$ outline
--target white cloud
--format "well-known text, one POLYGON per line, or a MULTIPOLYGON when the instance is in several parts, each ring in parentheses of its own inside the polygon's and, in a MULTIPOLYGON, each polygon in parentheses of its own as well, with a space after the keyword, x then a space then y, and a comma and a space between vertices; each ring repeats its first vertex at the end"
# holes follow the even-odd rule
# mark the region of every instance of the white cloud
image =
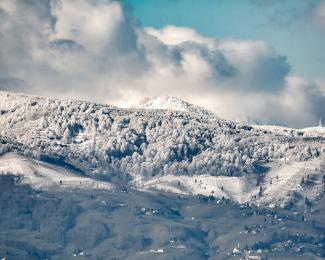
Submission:
POLYGON ((142 29, 118 1, 106 0, 31 0, 27 2, 19 0, 2 0, 0 4, 0 47, 0 89, 25 91, 45 95, 51 95, 95 100, 120 105, 132 104, 147 96, 174 95, 207 107, 230 119, 251 119, 267 122, 274 122, 296 126, 310 125, 317 121, 319 116, 324 114, 324 93, 320 91, 322 83, 319 79, 317 84, 289 76, 289 66, 285 58, 279 55, 263 41, 234 40, 234 39, 221 40, 205 37, 190 28, 171 26, 159 30, 151 28, 142 29))
POLYGON ((156 37, 162 42, 168 45, 177 45, 181 44, 185 42, 194 42, 199 44, 203 44, 208 46, 211 47, 215 44, 215 40, 210 38, 204 37, 199 34, 194 30, 190 28, 184 27, 179 27, 171 25, 170 25, 160 30, 153 28, 150 27, 145 29, 147 33, 156 37))
POLYGON ((69 1, 52 1, 52 15, 56 17, 55 33, 51 36, 55 39, 71 39, 87 47, 88 51, 99 52, 104 50, 107 45, 109 45, 116 40, 116 35, 120 26, 124 21, 124 17, 122 8, 120 4, 116 2, 103 3, 93 4, 89 1, 85 0, 73 0, 69 1))
MULTIPOLYGON (((259 92, 272 92, 280 90, 284 87, 285 79, 290 69, 285 57, 280 56, 263 41, 223 40, 219 40, 203 37, 191 29, 173 26, 169 26, 161 30, 153 29, 146 29, 146 31, 167 46, 167 51, 175 55, 168 56, 176 62, 180 61, 178 65, 181 70, 188 78, 199 79, 210 82, 208 84, 221 91, 230 90, 245 92, 250 91, 259 92)), ((146 42, 147 50, 150 43, 146 42)), ((157 53, 151 52, 151 56, 157 53)))

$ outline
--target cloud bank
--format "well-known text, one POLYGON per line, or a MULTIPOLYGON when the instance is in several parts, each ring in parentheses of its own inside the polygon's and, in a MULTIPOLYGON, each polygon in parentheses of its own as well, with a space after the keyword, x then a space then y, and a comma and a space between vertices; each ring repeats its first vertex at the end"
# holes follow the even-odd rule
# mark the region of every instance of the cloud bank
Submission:
POLYGON ((264 123, 275 123, 298 127, 316 124, 320 116, 325 118, 325 105, 324 82, 320 80, 316 82, 290 75, 290 66, 285 56, 280 55, 263 41, 207 38, 189 28, 169 26, 162 29, 142 28, 126 9, 121 2, 108 0, 1 0, 0 5, 0 89, 22 91, 36 94, 87 99, 118 105, 131 105, 148 96, 174 95, 210 109, 223 117, 238 120, 252 120, 264 123))

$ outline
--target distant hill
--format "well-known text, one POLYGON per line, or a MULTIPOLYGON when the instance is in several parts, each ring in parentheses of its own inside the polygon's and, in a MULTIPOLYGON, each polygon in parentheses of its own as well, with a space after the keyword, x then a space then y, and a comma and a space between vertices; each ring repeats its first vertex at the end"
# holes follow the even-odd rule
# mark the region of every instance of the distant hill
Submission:
POLYGON ((204 116, 215 116, 215 114, 199 106, 195 105, 183 100, 176 97, 168 96, 164 96, 160 97, 148 98, 142 101, 139 105, 135 106, 135 108, 150 109, 160 109, 174 111, 181 111, 186 112, 193 113, 204 116))
MULTIPOLYGON (((158 98, 144 102, 138 108, 124 109, 90 102, 45 98, 5 92, 0 92, 0 154, 12 152, 28 158, 33 158, 50 164, 68 168, 92 178, 108 181, 118 185, 125 185, 140 189, 157 189, 176 193, 213 195, 219 197, 226 197, 240 203, 251 202, 262 204, 286 203, 298 194, 302 197, 316 198, 323 189, 323 178, 325 171, 325 138, 321 130, 295 129, 276 127, 256 126, 220 119, 204 109, 173 97, 158 98)), ((0 170, 5 172, 6 166, 0 170)))

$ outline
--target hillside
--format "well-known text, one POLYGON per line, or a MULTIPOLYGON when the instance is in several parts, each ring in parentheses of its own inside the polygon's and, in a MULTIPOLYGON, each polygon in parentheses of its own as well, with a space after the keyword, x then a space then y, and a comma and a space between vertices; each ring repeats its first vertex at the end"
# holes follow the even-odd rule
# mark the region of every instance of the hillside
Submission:
POLYGON ((9 259, 124 259, 132 260, 159 259, 234 259, 325 259, 324 240, 324 222, 325 205, 323 196, 320 203, 310 205, 300 204, 296 207, 280 208, 259 208, 253 205, 237 205, 225 199, 219 200, 209 197, 176 195, 171 193, 107 190, 76 190, 62 189, 58 192, 32 190, 26 185, 18 185, 10 175, 0 175, 0 204, 1 208, 0 235, 0 256, 9 259))
POLYGON ((255 126, 223 120, 215 116, 203 115, 199 112, 174 110, 169 107, 123 109, 90 102, 44 98, 6 92, 0 92, 0 209, 0 258, 13 259, 194 259, 325 259, 324 214, 325 139, 322 128, 296 129, 273 126, 255 126))
POLYGON ((79 101, 52 99, 5 92, 0 92, 1 117, 0 115, 1 153, 11 152, 70 169, 92 178, 97 178, 120 185, 132 186, 138 189, 158 189, 188 194, 213 194, 220 197, 224 196, 240 203, 251 201, 264 204, 282 203, 292 198, 294 192, 316 198, 323 189, 325 138, 323 134, 309 135, 310 131, 302 131, 298 129, 272 128, 242 124, 220 119, 214 116, 203 116, 192 109, 179 111, 157 106, 142 106, 149 109, 123 109, 95 103, 79 101), (311 186, 302 184, 302 178, 311 186))
POLYGON ((190 113, 194 113, 201 116, 216 116, 213 113, 199 106, 191 104, 192 103, 187 102, 176 97, 167 96, 164 96, 160 97, 150 98, 146 99, 136 106, 134 108, 158 110, 162 110, 179 111, 190 113))

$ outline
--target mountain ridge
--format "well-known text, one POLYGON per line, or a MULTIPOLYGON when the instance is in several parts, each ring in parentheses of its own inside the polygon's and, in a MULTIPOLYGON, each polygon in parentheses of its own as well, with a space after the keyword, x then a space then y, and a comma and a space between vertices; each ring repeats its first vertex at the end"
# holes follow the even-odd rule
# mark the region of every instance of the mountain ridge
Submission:
POLYGON ((172 96, 158 96, 160 97, 147 98, 134 107, 135 108, 146 109, 160 109, 173 111, 177 111, 195 113, 199 115, 206 116, 216 116, 214 113, 202 107, 195 105, 176 97, 172 96))
POLYGON ((183 191, 188 194, 213 194, 219 197, 225 196, 233 199, 240 203, 249 200, 259 203, 282 203, 291 199, 289 195, 293 191, 304 194, 304 189, 300 184, 301 179, 313 175, 314 185, 310 190, 315 198, 322 188, 322 175, 325 167, 322 162, 325 154, 325 136, 294 129, 268 128, 223 120, 213 116, 202 116, 197 113, 169 110, 143 109, 125 109, 89 102, 43 98, 5 92, 0 92, 1 117, 0 115, 1 153, 15 152, 29 158, 40 160, 49 160, 74 167, 92 178, 99 178, 113 183, 130 185, 137 189, 153 189, 183 191), (290 182, 295 184, 287 187, 281 198, 259 199, 260 189, 264 191, 276 189, 276 185, 285 185, 290 182), (233 197, 236 186, 219 186, 225 178, 232 183, 236 177, 239 189, 233 197), (285 175, 278 178, 278 182, 270 181, 278 175, 274 171, 285 175), (193 181, 200 178, 202 185, 193 181), (294 176, 284 174, 294 172, 294 176), (241 196, 249 196, 244 201, 241 196), (164 185, 158 186, 156 180, 164 185))

